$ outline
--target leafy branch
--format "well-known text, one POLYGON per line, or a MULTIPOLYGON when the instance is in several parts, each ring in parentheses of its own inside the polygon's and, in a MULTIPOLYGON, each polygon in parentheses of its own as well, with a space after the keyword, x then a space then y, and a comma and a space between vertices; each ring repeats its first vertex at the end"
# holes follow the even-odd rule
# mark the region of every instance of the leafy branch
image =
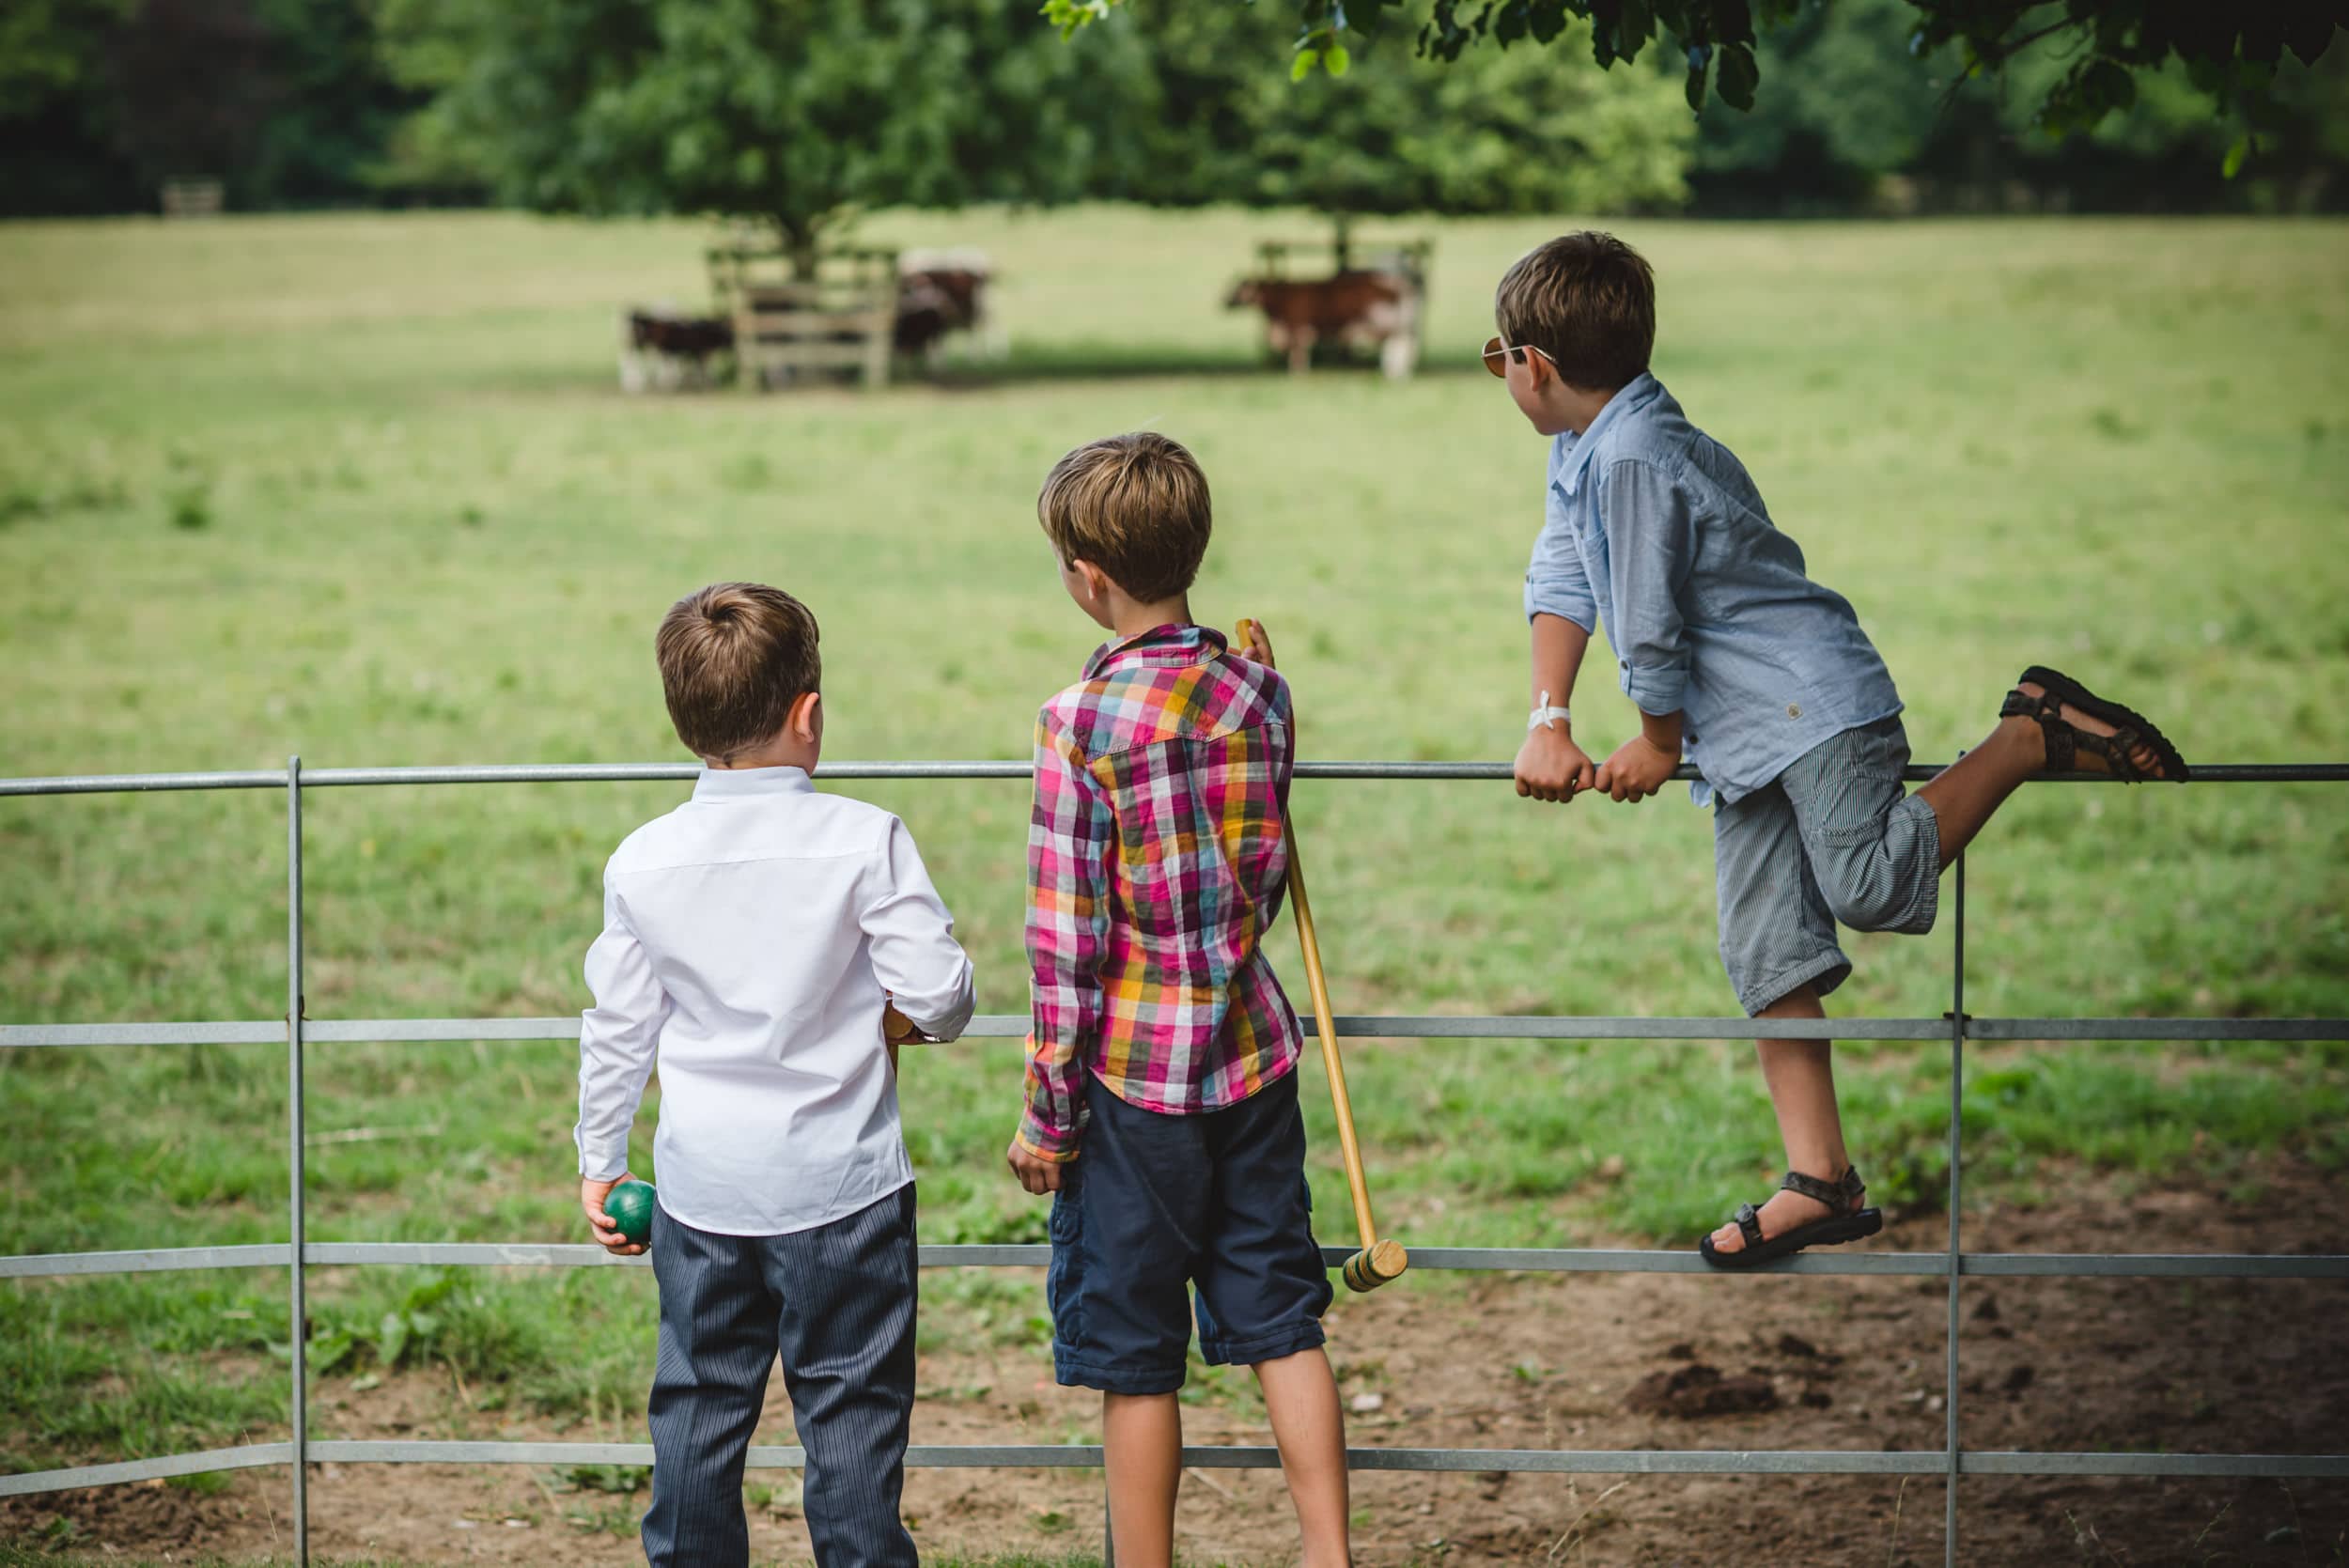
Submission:
MULTIPOLYGON (((1956 45, 1967 79, 1999 74, 2029 50, 2067 39, 2073 63, 2048 88, 2033 117, 2050 135, 2086 130, 2136 102, 2138 75, 2181 60, 2194 85, 2244 129, 2226 163, 2232 177, 2274 113, 2273 77, 2286 52, 2312 66, 2349 22, 2349 0, 2247 0, 2181 5, 2172 0, 1909 0, 1919 16, 1908 44, 1920 55, 1956 45)), ((1636 61, 1651 44, 1674 51, 1685 63, 1685 96, 1693 113, 1712 97, 1740 111, 1751 109, 1760 85, 1755 29, 1787 27, 1802 16, 1806 0, 1430 0, 1416 33, 1420 54, 1449 64, 1477 43, 1549 45, 1578 22, 1587 23, 1594 59, 1603 69, 1636 61)), ((1346 38, 1377 36, 1417 0, 1298 0, 1299 24, 1289 70, 1300 82, 1317 69, 1341 76, 1351 63, 1346 38)), ((1106 17, 1122 0, 1046 0, 1044 15, 1067 35, 1106 17)))

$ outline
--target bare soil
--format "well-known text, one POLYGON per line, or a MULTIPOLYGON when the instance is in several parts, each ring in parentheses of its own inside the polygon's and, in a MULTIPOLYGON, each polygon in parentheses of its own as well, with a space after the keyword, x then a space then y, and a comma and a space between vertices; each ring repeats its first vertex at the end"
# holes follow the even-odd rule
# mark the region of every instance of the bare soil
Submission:
MULTIPOLYGON (((1357 1446, 1937 1450, 1944 1435, 1945 1281, 1936 1279, 1486 1276, 1464 1283, 1429 1275, 1344 1303, 1330 1324, 1357 1446)), ((2349 1296, 2339 1282, 2015 1280, 1967 1285, 1960 1390, 1967 1448, 2339 1453, 2349 1450, 2349 1296)), ((1413 1564, 1932 1564, 1943 1556, 1944 1487, 1932 1478, 1544 1476, 1362 1473, 1356 1478, 1357 1560, 1367 1568, 1413 1564)), ((1983 1478, 1961 1485, 1960 1560, 1971 1564, 2349 1564, 2349 1483, 1983 1478)), ((646 1495, 577 1490, 543 1468, 325 1465, 312 1483, 313 1549, 323 1558, 614 1565, 640 1560, 632 1530, 646 1495)), ((2349 1180, 2278 1165, 2253 1206, 2183 1187, 2128 1192, 2083 1182, 2063 1206, 1969 1215, 1968 1249, 2028 1251, 2349 1252, 2349 1180)), ((257 1470, 206 1495, 159 1483, 0 1501, 0 1539, 28 1543, 70 1520, 72 1556, 265 1559, 287 1548, 285 1476, 257 1470)), ((908 1476, 906 1509, 927 1553, 1098 1550, 1099 1478, 1089 1471, 927 1470, 908 1476)), ((925 1357, 915 1442, 1060 1442, 1098 1433, 1095 1396, 1056 1387, 1035 1350, 1015 1347, 925 1357)), ((1180 1546, 1190 1562, 1272 1565, 1296 1561, 1295 1530, 1276 1473, 1218 1470, 1186 1478, 1180 1546)), ((419 1374, 321 1400, 318 1436, 549 1437, 554 1427, 471 1411, 446 1378, 419 1374)), ((794 1475, 770 1472, 751 1518, 757 1561, 805 1560, 794 1475)), ((1270 1440, 1252 1399, 1216 1394, 1185 1410, 1191 1442, 1256 1445, 1270 1440)), ((1943 1244, 1943 1217, 1897 1216, 1875 1246, 1928 1250, 1943 1244)), ((791 1442, 779 1378, 760 1441, 791 1442)))

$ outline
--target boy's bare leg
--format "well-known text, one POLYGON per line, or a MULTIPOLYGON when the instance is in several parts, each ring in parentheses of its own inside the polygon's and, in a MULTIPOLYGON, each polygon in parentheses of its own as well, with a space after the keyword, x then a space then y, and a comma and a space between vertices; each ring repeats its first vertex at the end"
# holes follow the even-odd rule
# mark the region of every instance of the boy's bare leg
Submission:
MULTIPOLYGON (((1939 862, 1944 869, 1962 852, 2017 785, 2046 767, 2046 737, 2039 724, 2026 716, 2003 718, 1983 742, 1917 791, 1935 812, 1939 838, 1939 862)), ((2116 727, 2065 705, 2061 711, 2064 721, 2091 734, 2111 735, 2116 727)), ((2158 760, 2150 748, 2139 746, 2132 756, 2140 768, 2157 775, 2158 760)), ((2015 688, 2035 698, 2043 690, 2032 682, 2015 688)), ((2098 759, 2089 758, 2083 766, 2099 767, 2098 759)))
POLYGON ((1181 1420, 1175 1394, 1137 1396, 1104 1393, 1104 1458, 1111 1526, 1119 1568, 1172 1568, 1176 1495, 1180 1478, 1181 1420))
MULTIPOLYGON (((1833 1078, 1830 1041, 1766 1038, 1757 1042, 1757 1053, 1779 1123, 1788 1169, 1827 1180, 1838 1179, 1848 1166, 1833 1078)), ((1829 1216, 1828 1206, 1798 1193, 1781 1190, 1758 1208, 1766 1238, 1829 1216)), ((1823 1018, 1825 1011, 1815 991, 1807 985, 1758 1013, 1761 1018, 1823 1018)), ((1734 1221, 1712 1234, 1715 1250, 1735 1253, 1746 1244, 1734 1221)))
MULTIPOLYGON (((2046 768, 2046 737, 2038 722, 2027 716, 2002 718, 1983 742, 1917 791, 1935 812, 1942 869, 1954 861, 2021 783, 2046 768)), ((1830 1181, 1839 1178, 1848 1167, 1833 1081, 1829 1041, 1766 1039, 1757 1042, 1757 1051, 1779 1121, 1788 1169, 1830 1181)), ((1830 1215, 1826 1203, 1782 1189, 1758 1208, 1764 1236, 1771 1237, 1830 1215)), ((1826 1015, 1814 991, 1806 986, 1761 1011, 1758 1017, 1819 1018, 1826 1015)), ((2091 734, 2111 736, 2117 727, 2065 704, 2060 713, 2064 722, 2091 734)), ((1713 1248, 1725 1253, 1742 1250, 1745 1239, 1733 1221, 1712 1234, 1713 1248)), ((2150 748, 2140 746, 2131 754, 2139 768, 2157 778, 2160 761, 2150 748)), ((2015 688, 2035 698, 2044 693, 2038 684, 2026 682, 2015 688)), ((2083 766, 2101 767, 2092 757, 2083 766)))
POLYGON ((1318 1347, 1254 1366, 1281 1458, 1284 1477, 1299 1518, 1303 1547, 1300 1568, 1351 1568, 1348 1530, 1349 1498, 1343 1416, 1334 1376, 1324 1351, 1318 1347))

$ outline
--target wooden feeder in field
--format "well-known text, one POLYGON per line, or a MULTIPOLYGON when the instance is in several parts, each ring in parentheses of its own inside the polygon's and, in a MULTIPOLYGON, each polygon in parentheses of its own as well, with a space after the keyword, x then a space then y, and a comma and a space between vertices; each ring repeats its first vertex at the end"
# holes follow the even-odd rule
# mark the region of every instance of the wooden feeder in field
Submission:
POLYGON ((843 372, 858 374, 866 387, 884 386, 889 377, 899 290, 897 255, 894 250, 839 247, 819 253, 812 275, 802 275, 781 246, 714 246, 708 254, 716 310, 733 320, 735 359, 742 384, 751 391, 843 372))

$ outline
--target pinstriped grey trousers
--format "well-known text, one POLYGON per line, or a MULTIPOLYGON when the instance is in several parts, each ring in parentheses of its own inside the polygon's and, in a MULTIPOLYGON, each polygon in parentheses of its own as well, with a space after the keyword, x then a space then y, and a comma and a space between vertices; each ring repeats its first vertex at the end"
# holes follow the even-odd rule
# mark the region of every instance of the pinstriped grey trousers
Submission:
POLYGON ((1715 811, 1720 955, 1741 1004, 1750 1017, 1807 984, 1823 997, 1848 978, 1853 967, 1837 941, 1837 923, 1856 930, 1923 934, 1935 924, 1940 874, 1938 824, 1928 801, 1905 792, 1901 775, 1911 753, 1898 716, 1844 730, 1802 755, 1768 785, 1715 811))
POLYGON ((660 1293, 660 1329, 648 1415, 655 1455, 651 1504, 642 1528, 643 1545, 652 1568, 732 1568, 748 1562, 749 1542, 742 1495, 745 1452, 758 1420, 770 1371, 780 1354, 801 1444, 806 1450, 803 1507, 818 1568, 915 1568, 919 1554, 898 1514, 914 1389, 917 1281, 914 1188, 910 1184, 857 1213, 808 1231, 768 1237, 702 1233, 656 1209, 649 1247, 660 1293))

